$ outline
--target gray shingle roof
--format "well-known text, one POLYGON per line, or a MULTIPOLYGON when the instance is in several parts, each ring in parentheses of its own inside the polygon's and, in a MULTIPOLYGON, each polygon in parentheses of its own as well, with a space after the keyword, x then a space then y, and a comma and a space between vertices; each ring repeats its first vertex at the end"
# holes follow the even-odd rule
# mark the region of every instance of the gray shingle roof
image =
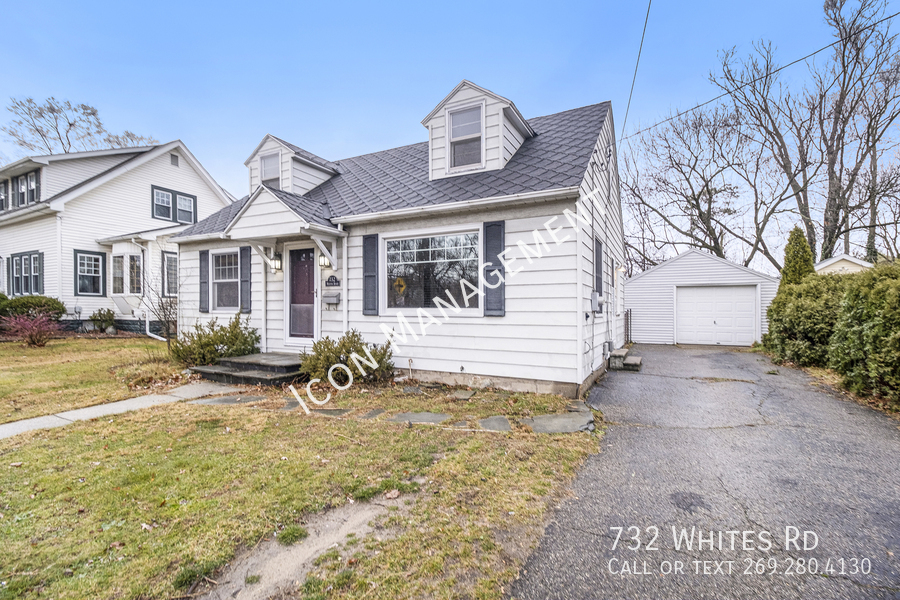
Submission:
POLYGON ((272 137, 293 151, 298 156, 326 169, 337 172, 337 165, 334 163, 316 155, 284 140, 273 135, 272 137))
MULTIPOLYGON (((578 186, 582 180, 595 145, 611 106, 609 101, 528 120, 537 135, 526 140, 503 169, 462 175, 431 181, 428 177, 428 141, 328 163, 339 173, 303 196, 272 190, 293 210, 311 222, 332 226, 330 216, 348 216, 388 210, 443 204, 461 201, 578 186)), ((244 198, 183 232, 178 237, 223 231, 248 199, 244 198)))

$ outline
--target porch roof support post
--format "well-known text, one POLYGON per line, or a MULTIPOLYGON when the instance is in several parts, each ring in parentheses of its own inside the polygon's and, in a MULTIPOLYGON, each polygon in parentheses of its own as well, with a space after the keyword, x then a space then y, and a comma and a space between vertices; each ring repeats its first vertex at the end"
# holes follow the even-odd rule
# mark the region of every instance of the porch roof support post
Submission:
POLYGON ((342 244, 341 248, 342 252, 342 266, 341 270, 342 280, 343 318, 343 329, 344 333, 348 332, 349 320, 348 276, 348 244, 349 236, 342 237, 342 244))

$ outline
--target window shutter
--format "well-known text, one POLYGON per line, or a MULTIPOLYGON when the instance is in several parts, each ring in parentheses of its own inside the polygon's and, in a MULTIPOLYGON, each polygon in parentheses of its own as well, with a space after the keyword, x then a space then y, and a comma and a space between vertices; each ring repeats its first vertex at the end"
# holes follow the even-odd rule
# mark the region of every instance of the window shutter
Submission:
POLYGON ((101 296, 106 297, 107 295, 106 289, 107 269, 107 256, 105 252, 101 256, 101 296))
MULTIPOLYGON (((35 172, 35 202, 40 202, 41 180, 41 168, 35 172)), ((43 261, 41 259, 41 265, 43 265, 43 261)))
POLYGON ((595 239, 594 250, 594 271, 595 278, 594 287, 594 291, 603 294, 603 267, 604 263, 603 248, 603 244, 599 240, 595 239))
POLYGON ((39 273, 37 289, 33 291, 38 294, 43 296, 44 292, 44 253, 39 251, 38 256, 38 273, 39 273))
POLYGON ((199 276, 199 292, 200 296, 199 301, 199 312, 204 313, 209 313, 209 279, 210 275, 209 260, 209 250, 201 250, 199 253, 200 271, 199 276))
POLYGON ((239 253, 240 259, 240 296, 241 312, 246 314, 251 312, 251 248, 248 246, 242 246, 239 253))
MULTIPOLYGON (((505 221, 500 221, 484 222, 484 255, 483 260, 485 264, 491 262, 490 266, 485 266, 483 276, 485 281, 492 285, 496 284, 497 276, 493 274, 496 270, 500 276, 505 276, 505 269, 498 256, 505 250, 505 221)), ((505 316, 505 281, 493 289, 484 285, 484 316, 505 316)))
POLYGON ((378 234, 372 234, 363 236, 363 315, 378 315, 378 234))
POLYGON ((13 259, 11 255, 7 260, 6 258, 7 268, 7 296, 11 297, 14 295, 13 280, 13 259))

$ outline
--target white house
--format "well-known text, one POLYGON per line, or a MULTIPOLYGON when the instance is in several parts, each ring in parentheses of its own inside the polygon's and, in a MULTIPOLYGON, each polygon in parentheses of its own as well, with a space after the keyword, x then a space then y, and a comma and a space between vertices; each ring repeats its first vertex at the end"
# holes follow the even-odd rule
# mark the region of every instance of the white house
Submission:
POLYGON ((428 141, 341 160, 329 161, 268 134, 247 159, 250 195, 174 237, 180 248, 181 287, 179 298, 181 329, 218 317, 228 319, 240 309, 261 333, 263 351, 295 354, 309 349, 315 340, 357 328, 369 342, 384 343, 390 330, 406 335, 393 361, 420 379, 572 394, 603 369, 608 352, 624 343, 620 277, 624 251, 612 111, 608 102, 526 120, 510 100, 464 80, 423 119, 428 141))
POLYGON ((829 259, 823 260, 814 266, 816 274, 843 274, 859 272, 869 269, 873 267, 872 263, 859 259, 847 254, 840 254, 829 259))
POLYGON ((141 331, 145 328, 136 314, 152 298, 178 295, 177 247, 167 241, 173 235, 231 204, 235 200, 223 191, 180 140, 162 145, 26 157, 0 168, 0 288, 10 297, 39 294, 57 298, 67 306, 69 320, 87 319, 98 309, 114 310, 119 328, 141 331))
POLYGON ((762 335, 768 331, 767 309, 778 290, 779 279, 727 261, 696 249, 691 249, 627 280, 624 285, 626 309, 630 309, 631 341, 639 343, 664 344, 692 344, 750 346, 755 341, 761 341, 762 335))

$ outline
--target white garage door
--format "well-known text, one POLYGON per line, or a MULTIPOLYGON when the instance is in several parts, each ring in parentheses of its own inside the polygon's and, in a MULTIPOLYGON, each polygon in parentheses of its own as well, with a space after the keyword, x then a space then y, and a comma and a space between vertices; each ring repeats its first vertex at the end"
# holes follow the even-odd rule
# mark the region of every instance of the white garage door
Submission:
POLYGON ((756 336, 757 293, 755 286, 687 287, 676 288, 676 343, 689 344, 750 346, 755 340, 756 336))

